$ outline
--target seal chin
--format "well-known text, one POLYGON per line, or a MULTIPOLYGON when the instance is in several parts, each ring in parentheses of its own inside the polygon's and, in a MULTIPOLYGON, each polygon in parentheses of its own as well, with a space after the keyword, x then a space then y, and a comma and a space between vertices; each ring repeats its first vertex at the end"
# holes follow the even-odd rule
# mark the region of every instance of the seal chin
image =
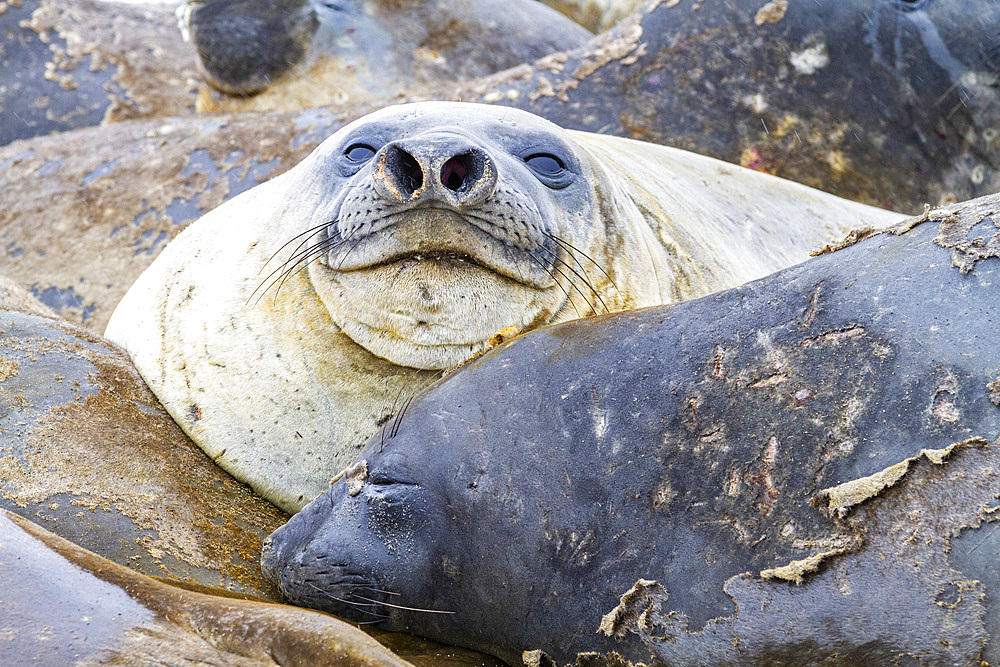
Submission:
POLYGON ((555 282, 540 288, 494 271, 467 255, 431 252, 406 255, 364 269, 341 271, 331 269, 328 260, 321 260, 309 266, 310 279, 335 324, 352 340, 376 356, 398 365, 429 370, 449 369, 485 348, 492 334, 509 327, 525 330, 549 322, 564 304, 567 294, 555 282))
POLYGON ((347 336, 376 356, 402 366, 431 370, 451 368, 487 347, 489 339, 498 331, 512 326, 524 331, 550 321, 565 300, 565 294, 557 288, 537 290, 469 265, 457 267, 424 259, 409 266, 392 265, 363 272, 336 274, 329 282, 328 289, 316 287, 333 320, 347 336))

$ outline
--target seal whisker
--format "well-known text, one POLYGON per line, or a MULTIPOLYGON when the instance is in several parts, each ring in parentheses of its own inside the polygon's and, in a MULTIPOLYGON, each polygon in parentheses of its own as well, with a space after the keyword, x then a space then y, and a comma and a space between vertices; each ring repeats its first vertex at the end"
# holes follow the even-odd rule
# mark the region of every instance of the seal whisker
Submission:
POLYGON ((620 296, 624 296, 613 279, 601 265, 589 255, 572 244, 557 236, 542 231, 541 233, 550 239, 568 249, 571 255, 574 255, 574 260, 578 262, 575 257, 575 253, 579 253, 589 260, 608 280, 619 294, 620 296))
POLYGON ((338 263, 337 269, 339 270, 343 263, 355 248, 363 241, 365 237, 363 237, 355 242, 340 260, 338 263))
MULTIPOLYGON (((583 316, 572 299, 568 290, 563 287, 552 273, 552 271, 558 272, 570 285, 571 287, 575 287, 572 280, 556 266, 554 264, 550 269, 546 267, 544 263, 532 253, 528 253, 529 257, 545 270, 546 270, 566 297, 566 301, 572 306, 578 318, 582 318, 583 316)), ((583 292, 576 288, 582 295, 583 292)), ((586 301, 585 293, 584 297, 586 301)))
POLYGON ((289 263, 294 261, 293 266, 305 260, 306 264, 316 257, 308 258, 312 255, 318 255, 338 247, 349 239, 353 232, 345 237, 338 238, 328 238, 309 246, 300 252, 290 255, 288 259, 284 262, 283 266, 287 267, 289 263))
POLYGON ((276 300, 279 292, 285 281, 319 257, 349 240, 349 236, 339 239, 326 239, 315 244, 307 248, 299 253, 299 257, 289 266, 288 263, 293 261, 291 256, 283 266, 285 269, 277 281, 278 285, 273 296, 276 300))
POLYGON ((371 603, 362 603, 338 597, 316 586, 311 582, 305 582, 310 586, 325 596, 352 607, 357 611, 373 616, 380 617, 381 621, 389 618, 384 614, 371 611, 364 607, 373 607, 382 604, 372 600, 368 601, 371 603))
MULTIPOLYGON (((346 240, 325 239, 307 248, 299 253, 294 253, 262 280, 248 298, 246 304, 250 301, 265 284, 267 284, 254 303, 254 307, 273 284, 279 281, 283 283, 289 276, 289 272, 305 258, 321 249, 324 252, 335 247, 346 240), (279 277, 271 280, 275 275, 280 273, 279 277), (289 262, 293 262, 290 267, 289 262)), ((314 258, 310 258, 306 261, 307 265, 314 258)), ((277 298, 277 289, 274 297, 277 298)))
POLYGON ((594 294, 596 298, 600 301, 606 312, 610 312, 603 300, 594 286, 581 262, 577 259, 572 251, 567 251, 573 261, 579 268, 581 272, 578 272, 567 262, 555 252, 541 246, 540 248, 551 255, 556 262, 560 262, 568 268, 583 281, 594 294))
MULTIPOLYGON (((539 245, 539 248, 552 256, 555 262, 561 263, 564 266, 580 279, 590 290, 594 294, 595 298, 599 301, 606 312, 611 312, 602 298, 591 282, 585 272, 583 275, 577 271, 567 262, 561 258, 555 253, 539 245)), ((577 286, 578 291, 586 298, 586 296, 581 289, 577 286)), ((582 265, 580 270, 583 270, 582 265)))
POLYGON ((564 294, 566 298, 566 301, 573 305, 578 317, 582 317, 570 298, 569 292, 561 285, 556 277, 552 274, 552 270, 547 267, 543 262, 530 253, 528 253, 528 257, 537 264, 545 271, 549 274, 549 275, 564 294))
POLYGON ((449 614, 455 614, 455 611, 443 610, 436 610, 417 608, 394 604, 386 602, 379 602, 356 594, 354 595, 360 599, 367 600, 372 602, 394 608, 405 610, 428 613, 449 614))
MULTIPOLYGON (((308 235, 330 225, 335 223, 336 219, 332 221, 328 221, 304 231, 296 235, 287 241, 273 253, 261 267, 262 268, 257 272, 260 273, 278 254, 282 250, 299 238, 308 235)), ((299 248, 302 245, 301 242, 299 248)))
POLYGON ((415 392, 410 394, 410 395, 400 411, 397 415, 394 421, 393 428, 390 434, 390 438, 394 438, 398 433, 399 428, 402 418, 413 399, 417 392, 415 392))
MULTIPOLYGON (((394 399, 392 406, 393 417, 395 418, 398 414, 396 411, 396 407, 402 394, 405 384, 401 384, 396 396, 394 399)), ((387 419, 382 425, 381 433, 380 452, 383 450, 385 442, 385 433, 389 420, 387 419)), ((393 427, 395 424, 395 419, 393 419, 393 427)), ((394 437, 392 434, 390 438, 394 437)))
POLYGON ((339 585, 344 586, 350 586, 359 588, 363 588, 378 593, 382 593, 382 594, 398 596, 401 593, 376 588, 359 582, 354 583, 343 583, 339 585))

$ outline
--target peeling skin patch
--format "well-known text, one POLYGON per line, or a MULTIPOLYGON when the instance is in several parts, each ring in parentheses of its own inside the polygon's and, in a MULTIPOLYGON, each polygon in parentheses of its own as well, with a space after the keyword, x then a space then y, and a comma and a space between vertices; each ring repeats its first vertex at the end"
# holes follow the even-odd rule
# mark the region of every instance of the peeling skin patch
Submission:
POLYGON ((787 0, 771 0, 759 10, 755 16, 754 22, 758 26, 780 22, 785 16, 788 6, 787 0))
POLYGON ((991 382, 986 385, 987 392, 992 403, 998 407, 1000 407, 1000 377, 995 381, 991 382))
POLYGON ((828 65, 830 61, 825 42, 821 41, 800 51, 790 54, 789 61, 797 73, 801 75, 812 75, 828 65))
POLYGON ((18 374, 19 372, 20 365, 15 361, 0 357, 0 383, 18 374))
POLYGON ((857 337, 865 335, 865 328, 858 326, 853 327, 848 327, 827 332, 818 336, 805 339, 800 343, 802 347, 810 347, 818 344, 829 343, 836 344, 846 339, 857 337))
POLYGON ((907 459, 874 474, 819 491, 812 502, 829 516, 845 517, 850 509, 860 503, 880 494, 883 490, 896 484, 909 470, 912 464, 921 458, 926 458, 934 464, 942 465, 955 449, 970 446, 983 446, 989 443, 984 438, 973 438, 951 445, 945 448, 933 450, 924 449, 916 456, 907 459))
POLYGON ((600 68, 614 61, 625 60, 633 56, 638 57, 645 53, 643 46, 640 42, 643 32, 641 24, 638 19, 640 15, 637 12, 621 23, 616 30, 607 32, 590 42, 590 49, 586 57, 573 73, 573 77, 578 80, 584 80, 600 68))
POLYGON ((817 571, 821 563, 828 558, 842 554, 848 551, 847 547, 830 550, 810 556, 804 559, 796 560, 786 565, 761 571, 760 576, 765 579, 782 579, 800 586, 805 575, 817 571))
POLYGON ((824 245, 823 247, 810 253, 811 258, 846 248, 855 244, 862 240, 866 239, 881 232, 872 227, 866 227, 858 229, 851 230, 845 238, 838 242, 824 245))
POLYGON ((980 215, 952 215, 941 219, 939 234, 934 240, 938 245, 952 249, 952 263, 963 275, 969 273, 979 261, 989 258, 1000 258, 1000 224, 994 216, 994 211, 982 211, 980 215))
POLYGON ((649 620, 650 612, 667 601, 668 595, 661 584, 655 580, 639 579, 628 591, 621 596, 619 605, 602 617, 598 631, 612 637, 623 637, 631 626, 644 630, 650 628, 649 620))
POLYGON ((361 459, 351 466, 346 469, 343 474, 348 488, 348 494, 353 497, 358 495, 362 490, 368 475, 367 463, 365 459, 361 459))

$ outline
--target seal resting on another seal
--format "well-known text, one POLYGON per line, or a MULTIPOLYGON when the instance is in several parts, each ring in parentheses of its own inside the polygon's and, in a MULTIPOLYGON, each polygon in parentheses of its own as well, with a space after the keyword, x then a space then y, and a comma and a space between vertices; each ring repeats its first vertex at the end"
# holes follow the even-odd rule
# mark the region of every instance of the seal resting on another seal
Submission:
POLYGON ((885 224, 901 217, 769 176, 670 148, 618 138, 570 132, 525 112, 488 106, 435 102, 389 107, 340 129, 297 167, 212 211, 179 235, 135 283, 112 316, 106 335, 127 348, 144 379, 181 427, 221 466, 285 510, 295 511, 328 486, 329 480, 424 381, 484 349, 495 332, 512 327, 521 330, 598 313, 680 301, 751 280, 805 259, 809 250, 861 223, 885 224))
POLYGON ((658 664, 897 664, 910 656, 930 665, 1000 663, 1000 532, 996 528, 1000 473, 1000 195, 924 215, 852 245, 743 286, 673 306, 597 317, 533 331, 463 367, 413 401, 392 435, 374 438, 349 473, 270 537, 264 546, 263 569, 294 602, 487 651, 517 665, 524 651, 542 649, 563 665, 581 651, 617 651, 627 660, 658 664))

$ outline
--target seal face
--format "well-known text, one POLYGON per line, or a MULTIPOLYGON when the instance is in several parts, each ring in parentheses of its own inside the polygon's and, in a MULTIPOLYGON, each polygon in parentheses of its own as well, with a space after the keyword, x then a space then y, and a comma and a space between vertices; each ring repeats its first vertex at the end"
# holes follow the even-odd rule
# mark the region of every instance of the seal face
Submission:
POLYGON ((309 277, 335 322, 351 339, 377 356, 405 367, 446 370, 484 348, 491 335, 504 328, 529 329, 548 322, 565 306, 571 287, 568 279, 581 276, 569 253, 574 243, 585 242, 594 212, 592 193, 580 163, 556 126, 528 130, 504 123, 496 114, 443 124, 441 114, 382 114, 342 133, 329 151, 336 183, 329 205, 319 208, 315 220, 329 220, 300 254, 320 257, 309 265, 309 277))
POLYGON ((366 441, 432 376, 487 347, 493 334, 504 329, 522 330, 602 313, 680 301, 760 277, 806 258, 809 251, 861 224, 884 224, 900 217, 775 178, 674 149, 619 138, 571 132, 525 112, 493 106, 428 102, 387 108, 343 127, 292 170, 220 206, 183 231, 138 279, 114 312, 106 334, 128 350, 144 379, 180 426, 221 466, 287 511, 297 511, 353 459, 366 441))

